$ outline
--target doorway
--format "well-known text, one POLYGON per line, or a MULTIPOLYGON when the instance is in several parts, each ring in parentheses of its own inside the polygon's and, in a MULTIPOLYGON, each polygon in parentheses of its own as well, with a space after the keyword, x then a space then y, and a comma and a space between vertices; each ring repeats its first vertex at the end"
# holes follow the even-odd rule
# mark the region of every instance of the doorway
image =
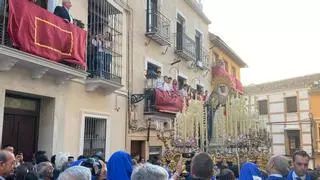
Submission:
POLYGON ((2 145, 12 145, 15 149, 15 153, 23 153, 25 161, 30 162, 32 161, 33 155, 37 148, 39 120, 39 111, 40 99, 34 99, 20 96, 12 95, 6 95, 5 102, 4 117, 3 122, 2 145))
POLYGON ((143 158, 145 161, 145 141, 133 141, 135 140, 131 141, 131 155, 140 155, 140 162, 143 158))

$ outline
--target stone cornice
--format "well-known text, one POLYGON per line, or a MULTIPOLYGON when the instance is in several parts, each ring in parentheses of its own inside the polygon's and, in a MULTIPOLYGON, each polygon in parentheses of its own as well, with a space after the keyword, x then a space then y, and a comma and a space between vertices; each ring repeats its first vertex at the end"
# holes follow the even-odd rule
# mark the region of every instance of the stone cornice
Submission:
POLYGON ((186 3, 200 16, 204 21, 205 22, 208 24, 211 24, 211 22, 209 18, 205 15, 202 9, 198 3, 194 0, 185 0, 186 3))

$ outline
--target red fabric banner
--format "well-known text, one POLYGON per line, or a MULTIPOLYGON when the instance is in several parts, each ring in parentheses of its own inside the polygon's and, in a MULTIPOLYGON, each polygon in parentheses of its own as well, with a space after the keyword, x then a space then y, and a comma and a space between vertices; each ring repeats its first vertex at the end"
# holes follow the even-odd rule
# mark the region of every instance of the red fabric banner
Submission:
POLYGON ((87 35, 85 31, 72 24, 67 23, 61 18, 56 16, 50 12, 33 3, 32 1, 26 0, 9 0, 9 10, 8 33, 14 45, 23 51, 33 54, 58 62, 63 60, 72 63, 78 64, 86 68, 85 54, 86 46, 86 39, 87 35))
POLYGON ((172 92, 163 91, 159 89, 157 89, 155 90, 156 94, 156 100, 155 102, 156 108, 158 111, 162 111, 177 112, 182 111, 183 107, 183 97, 176 93, 172 92))

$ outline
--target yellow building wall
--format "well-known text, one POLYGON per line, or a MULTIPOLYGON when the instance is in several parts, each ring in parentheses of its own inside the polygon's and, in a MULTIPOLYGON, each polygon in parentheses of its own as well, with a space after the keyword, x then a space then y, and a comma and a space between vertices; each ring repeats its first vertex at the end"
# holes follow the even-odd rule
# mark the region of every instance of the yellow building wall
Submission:
POLYGON ((216 47, 213 48, 214 53, 218 55, 218 59, 222 60, 226 62, 227 62, 228 66, 226 66, 226 70, 230 73, 228 74, 232 74, 232 67, 234 67, 236 71, 236 78, 240 80, 241 76, 240 73, 241 75, 240 69, 241 69, 239 65, 230 57, 227 55, 220 49, 216 47))
POLYGON ((314 137, 314 144, 316 148, 315 152, 316 151, 318 153, 316 157, 316 165, 320 164, 320 107, 320 91, 318 90, 312 89, 309 96, 310 108, 310 113, 314 114, 313 115, 314 121, 314 137))
POLYGON ((320 121, 320 94, 316 95, 310 95, 310 111, 313 115, 315 120, 319 119, 320 121))

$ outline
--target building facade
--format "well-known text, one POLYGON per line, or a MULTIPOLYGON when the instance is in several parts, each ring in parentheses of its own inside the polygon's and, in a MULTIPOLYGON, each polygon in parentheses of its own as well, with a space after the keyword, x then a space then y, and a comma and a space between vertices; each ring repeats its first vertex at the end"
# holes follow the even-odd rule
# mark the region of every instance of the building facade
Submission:
POLYGON ((312 141, 313 139, 314 152, 315 160, 316 160, 315 164, 318 165, 320 164, 320 112, 318 106, 319 108, 320 103, 319 84, 319 80, 315 80, 311 86, 310 85, 309 91, 310 111, 310 116, 309 116, 313 123, 312 125, 313 127, 313 133, 312 131, 313 137, 312 141))
POLYGON ((188 92, 192 91, 195 94, 206 91, 211 92, 211 76, 209 72, 212 63, 210 58, 209 49, 210 48, 208 27, 210 20, 203 14, 201 2, 193 0, 174 0, 170 1, 156 0, 148 0, 144 1, 128 1, 134 15, 133 20, 134 26, 132 30, 133 36, 133 58, 130 75, 130 83, 132 84, 130 92, 134 100, 131 106, 131 112, 129 136, 131 153, 136 154, 140 154, 143 158, 147 158, 161 154, 164 149, 164 140, 169 139, 173 132, 174 119, 176 115, 181 109, 168 111, 170 100, 165 105, 167 109, 165 110, 158 106, 150 97, 154 95, 154 89, 158 71, 162 73, 161 77, 167 76, 172 78, 173 81, 177 81, 177 91, 183 90, 184 85, 188 85, 188 92))
POLYGON ((317 124, 313 117, 317 117, 317 113, 316 109, 317 101, 316 90, 312 89, 311 92, 309 87, 313 85, 314 81, 318 81, 320 77, 318 73, 314 75, 311 75, 273 82, 257 85, 253 85, 246 87, 246 91, 252 110, 256 109, 259 114, 259 121, 262 121, 267 126, 268 130, 272 136, 272 147, 271 149, 273 154, 280 154, 290 156, 297 150, 305 150, 313 158, 309 165, 312 169, 317 162, 315 153, 316 138, 312 135, 318 131, 317 124))
POLYGON ((228 146, 226 141, 229 140, 235 141, 240 136, 249 133, 249 128, 254 126, 248 116, 244 116, 248 114, 245 110, 245 104, 243 96, 244 90, 240 78, 240 69, 247 67, 246 63, 218 36, 214 34, 210 34, 211 51, 210 52, 214 60, 214 65, 212 68, 212 86, 213 90, 208 103, 211 105, 212 113, 212 117, 209 126, 210 146, 212 150, 218 149, 220 147, 224 147, 228 146))
MULTIPOLYGON (((130 13, 124 1, 115 1, 111 0, 99 1, 90 0, 72 1, 73 6, 71 10, 75 21, 86 30, 85 39, 80 40, 78 34, 72 34, 70 49, 75 48, 77 43, 82 44, 85 49, 80 49, 86 56, 82 58, 85 65, 80 67, 77 63, 69 62, 55 62, 46 56, 54 56, 62 51, 41 44, 52 37, 44 33, 42 41, 36 44, 33 48, 47 48, 46 55, 25 52, 25 46, 34 46, 28 42, 19 45, 13 42, 7 31, 7 26, 13 25, 8 18, 8 0, 4 0, 2 6, 1 13, 0 78, 0 139, 2 145, 12 144, 18 152, 23 152, 26 160, 31 160, 33 153, 39 150, 45 150, 50 155, 59 152, 68 152, 72 155, 91 154, 100 151, 104 153, 107 159, 112 152, 121 149, 126 149, 126 134, 128 115, 128 103, 127 62, 129 58, 128 51, 128 39, 127 26, 130 13), (100 44, 104 44, 104 47, 96 47, 100 44)), ((32 1, 18 1, 26 7, 33 8, 33 11, 27 11, 30 17, 36 16, 56 28, 52 29, 45 25, 41 27, 44 32, 50 29, 56 37, 55 42, 62 43, 64 38, 59 39, 59 33, 66 32, 62 27, 80 32, 84 32, 79 28, 78 29, 73 25, 67 25, 60 19, 52 13, 56 5, 60 5, 62 1, 50 0, 37 0, 34 5, 32 1), (41 11, 40 15, 34 14, 41 11)), ((34 38, 33 33, 29 33, 30 37, 34 38)), ((14 15, 19 19, 19 14, 14 15)), ((14 9, 15 4, 11 5, 14 9)))

